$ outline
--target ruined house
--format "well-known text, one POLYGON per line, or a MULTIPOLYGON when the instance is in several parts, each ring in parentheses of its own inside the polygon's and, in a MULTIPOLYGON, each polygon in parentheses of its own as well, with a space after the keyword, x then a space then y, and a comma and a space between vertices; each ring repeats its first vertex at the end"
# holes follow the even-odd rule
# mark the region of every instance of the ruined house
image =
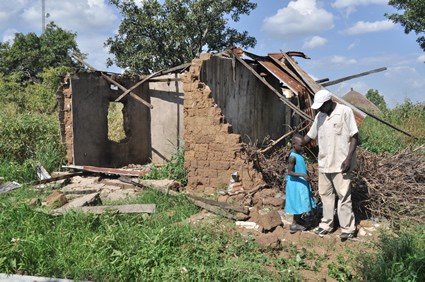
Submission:
MULTIPOLYGON (((262 145, 266 141, 272 145, 284 140, 293 129, 307 130, 315 114, 310 108, 315 92, 323 87, 300 68, 294 58, 307 58, 302 52, 273 53, 266 56, 258 56, 235 48, 219 54, 203 54, 188 64, 147 76, 110 75, 102 72, 76 73, 66 77, 58 94, 62 135, 67 149, 67 162, 72 165, 117 168, 131 164, 162 163, 170 159, 179 147, 184 147, 185 164, 188 174, 187 191, 202 194, 210 194, 226 187, 233 172, 238 172, 244 187, 248 190, 264 184, 262 177, 243 156, 240 150, 243 144, 248 143, 262 145), (108 108, 111 103, 123 103, 123 124, 126 137, 118 141, 108 140, 108 108)), ((361 122, 365 115, 353 107, 357 122, 361 122)), ((338 102, 351 105, 334 95, 338 102)))

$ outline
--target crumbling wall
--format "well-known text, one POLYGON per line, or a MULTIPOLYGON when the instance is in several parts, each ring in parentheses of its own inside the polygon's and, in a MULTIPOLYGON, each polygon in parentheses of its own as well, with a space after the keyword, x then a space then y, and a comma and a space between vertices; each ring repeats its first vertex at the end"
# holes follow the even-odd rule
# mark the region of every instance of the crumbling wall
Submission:
POLYGON ((72 92, 70 88, 70 77, 68 76, 63 79, 61 86, 56 94, 58 100, 59 108, 59 117, 61 133, 62 138, 62 142, 65 146, 66 150, 66 160, 68 164, 73 164, 73 141, 72 118, 72 109, 71 105, 72 97, 72 92))
POLYGON ((200 59, 193 59, 191 69, 182 76, 184 87, 184 130, 185 152, 185 165, 188 175, 188 180, 187 191, 202 194, 210 194, 222 189, 226 189, 232 173, 237 171, 239 173, 244 189, 249 190, 264 183, 260 174, 252 168, 252 164, 245 162, 240 152, 241 144, 241 135, 232 133, 232 125, 226 122, 221 109, 215 102, 212 96, 210 87, 204 83, 200 81, 200 74, 203 63, 203 59, 209 59, 209 54, 203 54, 200 59))

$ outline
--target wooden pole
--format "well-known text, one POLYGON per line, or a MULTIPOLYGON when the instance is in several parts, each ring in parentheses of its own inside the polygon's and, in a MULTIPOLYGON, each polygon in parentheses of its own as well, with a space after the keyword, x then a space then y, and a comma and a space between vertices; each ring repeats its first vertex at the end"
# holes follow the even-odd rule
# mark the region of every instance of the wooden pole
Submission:
MULTIPOLYGON (((100 71, 101 76, 106 80, 111 83, 115 85, 123 91, 125 92, 128 91, 126 88, 119 83, 112 79, 108 76, 104 74, 104 73, 100 71)), ((130 96, 142 103, 151 109, 153 109, 153 106, 149 103, 141 98, 137 95, 132 92, 130 92, 130 96)), ((74 54, 71 54, 71 56, 77 60, 77 61, 86 66, 91 70, 96 72, 97 70, 93 67, 78 57, 74 54)))

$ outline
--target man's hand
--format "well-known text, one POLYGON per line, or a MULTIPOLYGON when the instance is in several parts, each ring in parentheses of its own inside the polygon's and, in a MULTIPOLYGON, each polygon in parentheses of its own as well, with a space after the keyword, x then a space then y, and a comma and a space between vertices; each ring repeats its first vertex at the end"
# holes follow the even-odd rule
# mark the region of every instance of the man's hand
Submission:
POLYGON ((350 168, 351 158, 347 157, 343 162, 341 165, 341 167, 342 173, 346 173, 350 168))

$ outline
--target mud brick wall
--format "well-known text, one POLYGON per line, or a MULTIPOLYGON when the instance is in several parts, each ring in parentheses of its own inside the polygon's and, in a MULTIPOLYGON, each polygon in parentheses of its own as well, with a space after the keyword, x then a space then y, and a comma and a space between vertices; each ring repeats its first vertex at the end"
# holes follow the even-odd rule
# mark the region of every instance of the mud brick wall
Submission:
POLYGON ((240 149, 242 144, 240 135, 232 133, 232 126, 226 122, 221 110, 215 102, 212 97, 210 88, 199 80, 203 59, 209 59, 208 53, 199 59, 193 59, 191 69, 182 76, 184 93, 184 131, 185 153, 185 164, 188 174, 188 181, 187 190, 192 193, 203 194, 211 194, 217 192, 217 190, 226 190, 233 172, 238 172, 245 190, 250 190, 264 183, 261 176, 257 171, 253 169, 251 163, 246 163, 241 157, 240 149))

